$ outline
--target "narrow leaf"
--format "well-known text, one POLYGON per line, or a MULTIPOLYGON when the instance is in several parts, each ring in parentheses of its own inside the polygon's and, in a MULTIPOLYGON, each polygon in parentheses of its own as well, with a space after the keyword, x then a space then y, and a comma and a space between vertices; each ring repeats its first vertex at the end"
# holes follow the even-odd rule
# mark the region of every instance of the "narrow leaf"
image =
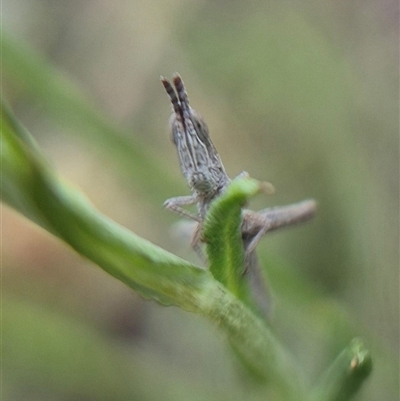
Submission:
POLYGON ((372 370, 372 361, 370 353, 365 347, 362 341, 358 338, 353 340, 347 348, 342 351, 324 375, 313 391, 311 401, 346 401, 352 398, 366 379, 370 374, 372 370))
MULTIPOLYGON (((1 158, 3 169, 1 179, 2 197, 8 204, 67 243, 78 252, 100 266, 104 270, 145 297, 167 305, 176 305, 185 310, 195 312, 208 318, 225 331, 230 342, 240 356, 240 360, 248 370, 264 380, 268 380, 288 399, 300 399, 299 394, 304 394, 302 377, 290 356, 264 323, 206 270, 191 264, 137 236, 99 213, 81 193, 62 180, 51 168, 24 129, 12 118, 7 110, 2 109, 1 139, 3 146, 1 158)), ((233 191, 234 196, 223 198, 238 210, 245 198, 258 190, 258 184, 253 180, 234 184, 228 195, 233 191)), ((232 226, 237 225, 238 215, 232 221, 232 226)))
POLYGON ((256 194, 260 191, 260 183, 253 179, 247 177, 234 179, 225 192, 212 203, 205 219, 203 235, 207 244, 207 250, 210 266, 210 270, 214 277, 240 299, 246 303, 250 304, 249 290, 247 282, 243 277, 245 268, 244 261, 244 250, 241 235, 242 213, 242 208, 248 199, 256 194))

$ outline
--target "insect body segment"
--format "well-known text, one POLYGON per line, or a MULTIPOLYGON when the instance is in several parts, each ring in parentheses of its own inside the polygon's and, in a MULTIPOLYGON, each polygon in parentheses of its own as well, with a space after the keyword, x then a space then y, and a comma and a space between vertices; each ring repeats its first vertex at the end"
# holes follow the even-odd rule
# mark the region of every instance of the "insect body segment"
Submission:
MULTIPOLYGON (((203 222, 210 205, 215 199, 223 193, 230 181, 226 173, 220 158, 210 138, 207 126, 199 114, 189 106, 188 97, 181 77, 177 73, 173 75, 173 86, 166 78, 160 77, 172 104, 173 110, 170 120, 173 141, 176 147, 182 171, 192 191, 192 195, 175 197, 166 200, 164 204, 166 208, 185 217, 192 219, 198 223, 192 236, 191 244, 198 254, 202 256, 200 247, 203 222), (197 204, 198 214, 191 213, 182 207, 197 204)), ((248 280, 260 309, 267 317, 271 304, 268 294, 268 290, 263 281, 257 260, 255 248, 261 239, 267 232, 296 224, 309 219, 314 215, 316 208, 315 201, 310 200, 282 207, 271 208, 256 212, 249 210, 242 210, 242 224, 241 229, 242 241, 245 252, 244 274, 248 280)), ((244 172, 240 176, 248 175, 244 172)))
POLYGON ((190 107, 186 91, 181 77, 177 73, 173 77, 173 83, 177 92, 166 78, 161 78, 163 84, 170 98, 173 108, 173 113, 170 120, 173 141, 177 149, 178 154, 182 171, 187 180, 189 185, 196 196, 205 200, 210 199, 221 193, 228 183, 229 179, 225 171, 221 161, 210 139, 207 126, 198 113, 190 107))

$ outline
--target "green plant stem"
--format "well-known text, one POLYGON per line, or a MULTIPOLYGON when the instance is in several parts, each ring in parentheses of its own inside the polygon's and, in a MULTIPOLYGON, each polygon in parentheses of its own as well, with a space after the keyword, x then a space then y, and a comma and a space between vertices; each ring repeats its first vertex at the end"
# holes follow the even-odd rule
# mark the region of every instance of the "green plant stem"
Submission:
POLYGON ((363 343, 360 339, 354 339, 347 348, 342 351, 327 371, 323 376, 320 381, 311 393, 310 401, 348 401, 357 392, 362 384, 372 371, 372 362, 370 353, 365 347, 363 343))
POLYGON ((243 363, 260 377, 276 386, 287 400, 302 399, 304 384, 295 365, 286 351, 275 338, 267 326, 207 271, 189 263, 141 238, 101 215, 80 192, 63 182, 43 158, 29 135, 16 121, 7 109, 2 108, 1 132, 2 148, 1 158, 2 166, 2 198, 11 206, 64 241, 79 253, 91 260, 113 276, 123 282, 143 296, 167 305, 174 305, 207 317, 223 329, 241 357, 243 363))
POLYGON ((247 177, 245 178, 236 178, 229 186, 224 194, 213 201, 207 214, 204 224, 203 235, 207 245, 207 252, 210 263, 209 269, 213 276, 248 306, 252 309, 256 310, 250 291, 248 284, 248 280, 244 279, 245 263, 245 258, 241 233, 242 219, 242 208, 248 199, 261 191, 260 183, 256 180, 247 177))

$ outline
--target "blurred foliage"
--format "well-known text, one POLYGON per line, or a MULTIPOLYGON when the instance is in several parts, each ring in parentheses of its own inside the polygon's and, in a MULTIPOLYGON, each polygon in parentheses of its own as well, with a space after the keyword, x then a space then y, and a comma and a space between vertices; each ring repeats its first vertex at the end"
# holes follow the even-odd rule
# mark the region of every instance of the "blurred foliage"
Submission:
MULTIPOLYGON (((397 6, 390 1, 357 3, 309 0, 299 3, 161 1, 149 4, 133 1, 66 2, 17 0, 3 3, 3 94, 63 175, 79 184, 102 211, 158 244, 191 258, 187 238, 174 238, 168 228, 176 219, 160 209, 164 198, 188 193, 180 176, 174 151, 165 131, 170 107, 157 78, 177 70, 184 77, 192 104, 206 118, 213 140, 232 177, 245 168, 252 176, 273 182, 277 195, 253 202, 255 208, 288 203, 313 196, 319 203, 319 216, 308 226, 268 237, 259 252, 275 298, 274 328, 311 376, 316 378, 355 334, 366 338, 374 358, 374 373, 359 395, 359 400, 399 400, 398 160, 398 35, 397 6)), ((184 386, 195 381, 224 395, 229 387, 231 398, 243 399, 243 386, 238 384, 229 355, 217 354, 220 339, 203 323, 177 311, 166 313, 174 323, 165 322, 156 308, 126 294, 126 290, 90 269, 77 268, 84 263, 3 208, 3 319, 9 316, 15 354, 21 356, 7 361, 7 337, 3 337, 5 375, 3 397, 14 400, 51 399, 113 399, 112 373, 92 370, 86 381, 111 386, 106 391, 86 393, 79 383, 83 378, 70 359, 60 364, 60 376, 47 364, 27 333, 46 332, 48 307, 60 321, 72 315, 71 330, 59 330, 53 352, 76 358, 66 347, 85 349, 80 366, 105 358, 118 365, 121 399, 132 378, 126 376, 125 361, 137 360, 133 344, 150 343, 138 360, 152 360, 148 370, 160 369, 164 378, 159 388, 184 386), (103 343, 94 350, 79 342, 81 329, 103 343), (144 308, 144 314, 116 317, 133 304, 144 308), (117 345, 124 357, 113 351, 119 332, 127 340, 117 345), (175 379, 167 376, 172 365, 179 371, 175 379), (37 318, 27 320, 25 305, 30 305, 29 312, 37 318)), ((153 391, 154 377, 143 375, 143 387, 153 391)), ((137 399, 158 399, 158 394, 141 395, 139 382, 137 399)), ((175 399, 192 399, 184 391, 175 399)))

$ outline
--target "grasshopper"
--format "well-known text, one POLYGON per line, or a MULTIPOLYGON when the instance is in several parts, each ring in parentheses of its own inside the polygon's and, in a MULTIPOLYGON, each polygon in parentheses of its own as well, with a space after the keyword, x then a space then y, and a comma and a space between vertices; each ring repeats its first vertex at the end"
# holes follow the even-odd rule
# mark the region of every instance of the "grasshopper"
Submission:
MULTIPOLYGON (((161 81, 170 99, 172 106, 172 114, 169 121, 171 129, 172 139, 177 151, 181 169, 192 191, 192 195, 175 197, 166 200, 164 205, 167 209, 184 217, 194 220, 198 223, 192 237, 191 244, 198 254, 202 254, 200 248, 202 225, 206 214, 212 202, 223 193, 231 181, 226 172, 219 155, 210 138, 208 128, 201 116, 190 106, 185 86, 179 74, 175 73, 172 78, 172 85, 165 77, 161 77, 161 81), (198 214, 191 213, 182 207, 197 204, 198 214)), ((241 232, 245 255, 245 264, 243 274, 247 275, 254 292, 256 300, 265 313, 270 308, 267 299, 266 289, 263 285, 259 270, 255 248, 265 234, 276 229, 293 225, 309 219, 316 213, 316 202, 312 200, 306 200, 298 203, 281 207, 268 208, 257 212, 246 209, 242 210, 242 219, 241 232)), ((266 185, 267 191, 271 192, 272 185, 266 185)), ((247 176, 247 172, 242 172, 239 176, 247 176)))

